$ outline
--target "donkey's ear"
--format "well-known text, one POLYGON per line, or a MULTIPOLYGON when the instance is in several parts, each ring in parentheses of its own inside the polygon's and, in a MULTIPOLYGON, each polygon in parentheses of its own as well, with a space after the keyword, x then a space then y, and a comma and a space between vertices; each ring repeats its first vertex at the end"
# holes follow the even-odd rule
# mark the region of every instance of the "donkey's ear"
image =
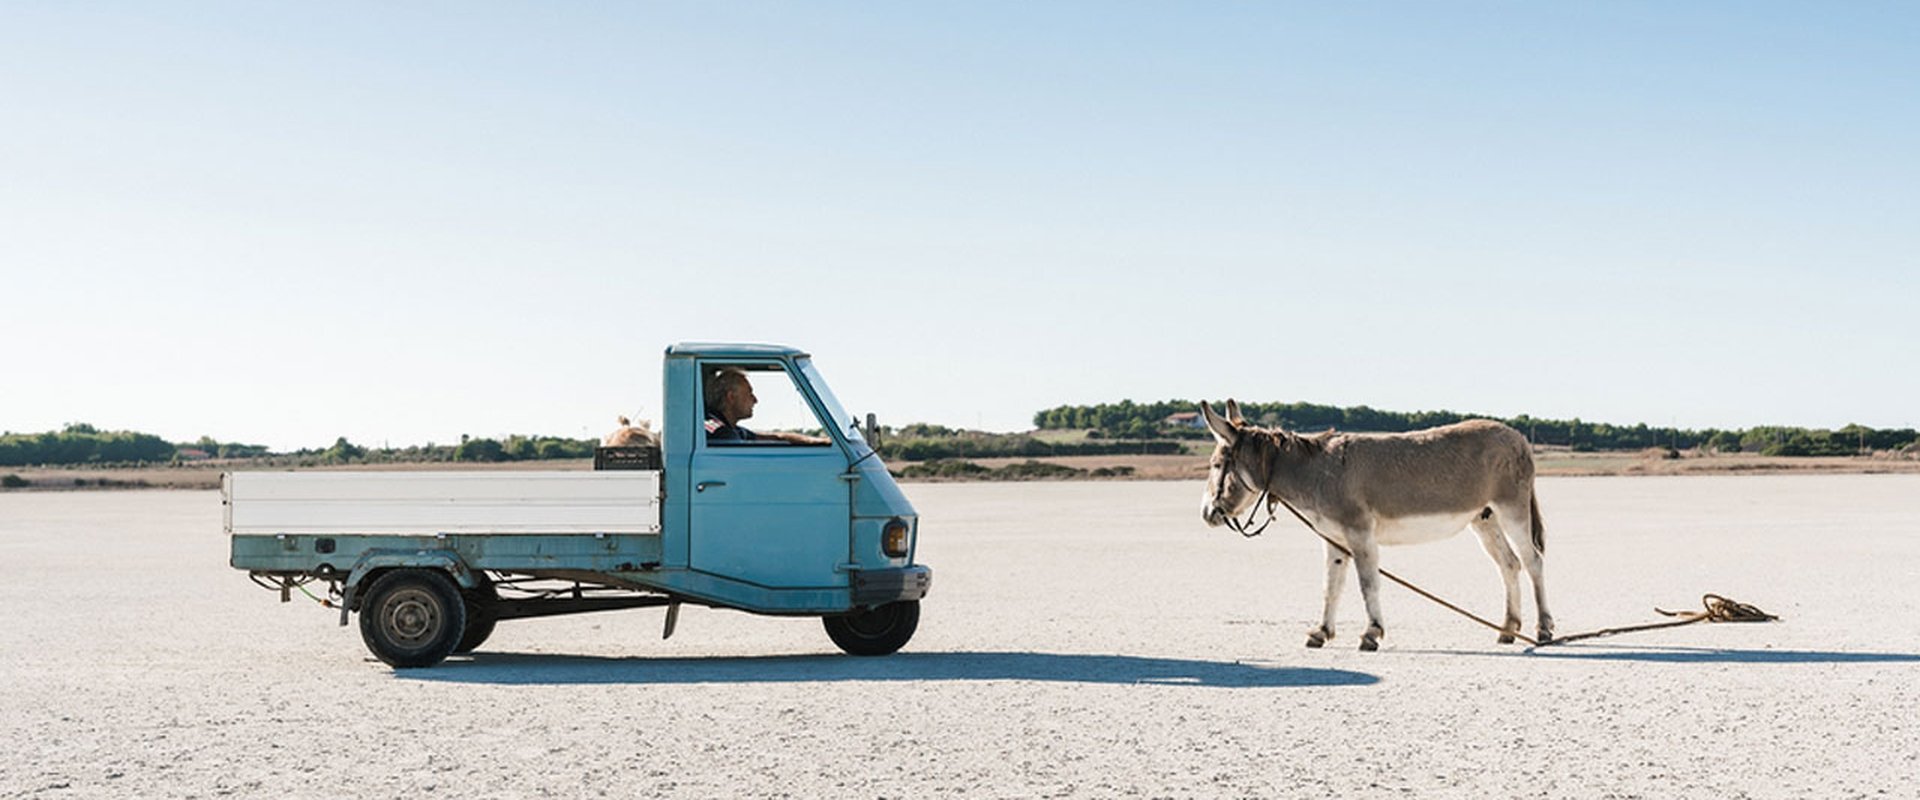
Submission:
POLYGON ((1206 401, 1201 401, 1200 408, 1204 419, 1209 429, 1220 443, 1230 446, 1236 442, 1239 436, 1239 432, 1236 426, 1216 413, 1206 401))
POLYGON ((1245 422, 1240 409, 1237 403, 1234 399, 1230 398, 1226 402, 1226 410, 1228 420, 1237 426, 1244 426, 1245 422))

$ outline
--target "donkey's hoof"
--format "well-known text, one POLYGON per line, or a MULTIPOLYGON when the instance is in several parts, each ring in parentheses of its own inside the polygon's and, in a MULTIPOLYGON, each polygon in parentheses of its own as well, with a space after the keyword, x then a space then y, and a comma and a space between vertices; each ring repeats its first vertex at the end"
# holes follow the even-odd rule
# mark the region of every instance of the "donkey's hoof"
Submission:
POLYGON ((1500 644, 1513 644, 1515 641, 1515 637, 1513 634, 1503 633, 1498 637, 1497 642, 1500 644))
POLYGON ((1363 637, 1360 643, 1359 650, 1366 652, 1370 652, 1377 651, 1379 647, 1378 641, 1372 637, 1363 637))
POLYGON ((1323 627, 1310 632, 1306 642, 1306 647, 1311 648, 1320 648, 1325 644, 1328 639, 1332 638, 1332 634, 1323 627))

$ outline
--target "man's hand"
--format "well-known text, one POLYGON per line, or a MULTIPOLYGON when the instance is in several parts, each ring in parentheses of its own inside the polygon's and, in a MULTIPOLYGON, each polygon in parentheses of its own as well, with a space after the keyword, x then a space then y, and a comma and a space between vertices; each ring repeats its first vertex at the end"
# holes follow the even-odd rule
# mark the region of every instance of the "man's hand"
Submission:
POLYGON ((816 437, 797 433, 776 431, 757 434, 762 438, 769 438, 796 445, 810 445, 815 446, 831 444, 831 440, 824 437, 816 437))

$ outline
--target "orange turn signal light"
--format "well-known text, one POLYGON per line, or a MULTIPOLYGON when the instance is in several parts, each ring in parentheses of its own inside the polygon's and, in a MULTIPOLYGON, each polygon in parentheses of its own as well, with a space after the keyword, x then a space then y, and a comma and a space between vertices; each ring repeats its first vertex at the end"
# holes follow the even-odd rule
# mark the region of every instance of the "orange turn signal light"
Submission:
POLYGON ((896 517, 885 524, 882 534, 882 545, 883 551, 887 556, 896 558, 904 557, 908 554, 910 541, 910 525, 904 520, 896 517))

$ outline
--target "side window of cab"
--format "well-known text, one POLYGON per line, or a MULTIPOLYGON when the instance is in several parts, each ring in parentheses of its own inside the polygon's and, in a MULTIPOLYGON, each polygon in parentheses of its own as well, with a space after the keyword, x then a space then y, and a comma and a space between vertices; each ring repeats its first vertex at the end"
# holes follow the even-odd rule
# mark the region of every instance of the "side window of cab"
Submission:
POLYGON ((793 379, 780 363, 705 364, 702 370, 703 429, 708 446, 826 447, 832 445, 823 425, 793 379))

